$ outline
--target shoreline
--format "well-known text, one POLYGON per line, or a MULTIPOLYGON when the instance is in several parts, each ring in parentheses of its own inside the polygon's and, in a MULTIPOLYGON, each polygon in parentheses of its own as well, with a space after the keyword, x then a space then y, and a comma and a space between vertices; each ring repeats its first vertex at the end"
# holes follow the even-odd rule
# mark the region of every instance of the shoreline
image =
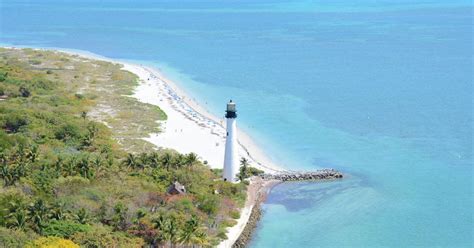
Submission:
MULTIPOLYGON (((13 49, 30 49, 55 52, 78 56, 91 60, 98 60, 120 65, 122 70, 126 70, 137 76, 138 85, 134 89, 133 97, 144 103, 148 103, 157 106, 165 112, 168 117, 166 121, 157 121, 161 132, 157 133, 150 133, 148 138, 143 139, 160 148, 170 148, 182 153, 195 153, 212 168, 222 168, 224 158, 225 136, 224 118, 219 118, 211 114, 196 101, 190 97, 174 82, 166 78, 161 71, 157 68, 106 57, 86 51, 60 48, 46 48, 3 46, 1 47, 13 49)), ((255 207, 259 208, 262 190, 268 193, 271 188, 276 184, 277 180, 257 180, 257 182, 249 184, 247 192, 248 196, 244 206, 240 211, 240 216, 236 225, 227 228, 227 239, 222 241, 217 247, 232 247, 235 241, 240 238, 255 207)), ((239 158, 245 157, 250 161, 250 165, 271 174, 286 171, 273 163, 246 133, 238 128, 239 136, 238 141, 240 148, 238 154, 239 158)))
MULTIPOLYGON (((209 164, 212 168, 221 168, 222 166, 224 157, 225 135, 224 117, 219 118, 213 115, 203 108, 201 104, 187 95, 176 83, 165 77, 159 69, 147 66, 131 64, 124 62, 124 69, 138 75, 141 81, 133 96, 140 101, 152 104, 160 107, 168 116, 168 120, 161 122, 163 128, 162 132, 151 134, 146 140, 158 146, 173 148, 181 152, 194 152, 201 156, 202 160, 208 160, 209 164), (189 137, 196 139, 201 139, 206 138, 206 142, 201 143, 193 149, 185 149, 174 140, 180 139, 184 142, 190 142, 189 137), (200 148, 206 145, 205 143, 211 143, 212 140, 212 145, 206 147, 207 152, 200 148), (201 131, 206 131, 206 134, 195 135, 201 131), (157 97, 150 92, 160 92, 157 97), (190 132, 184 129, 191 129, 194 133, 190 132), (174 142, 167 143, 173 139, 174 142)), ((251 162, 251 166, 261 169, 268 173, 285 171, 282 168, 273 163, 255 143, 248 134, 238 128, 239 136, 238 141, 240 148, 239 153, 239 157, 245 157, 251 162)))
POLYGON ((249 194, 253 194, 254 199, 253 201, 253 205, 251 209, 247 220, 241 231, 239 236, 233 241, 230 247, 235 248, 242 248, 247 246, 250 241, 253 234, 260 220, 263 213, 261 207, 261 206, 265 201, 271 190, 276 186, 284 182, 283 181, 277 180, 272 180, 257 178, 257 177, 252 180, 257 180, 257 184, 255 190, 251 189, 249 190, 249 194), (260 185, 258 185, 258 181, 262 181, 260 185))
MULTIPOLYGON (((208 165, 212 168, 221 168, 223 163, 224 157, 225 136, 224 115, 220 118, 212 114, 208 111, 196 100, 186 94, 184 90, 173 81, 168 79, 159 68, 122 60, 110 58, 84 50, 50 47, 38 47, 16 46, 0 45, 4 48, 15 49, 30 49, 63 53, 88 59, 109 62, 115 64, 121 65, 123 70, 130 72, 138 77, 138 85, 134 88, 134 92, 131 96, 144 103, 148 103, 160 107, 166 114, 169 118, 164 121, 156 121, 160 126, 160 133, 150 133, 148 138, 144 139, 160 148, 170 148, 182 153, 195 152, 203 161, 208 160, 208 165), (193 138, 206 138, 198 145, 194 145, 195 150, 190 150, 189 147, 184 147, 177 141, 191 142, 190 137, 195 135, 187 136, 192 131, 200 132, 198 136, 193 138), (209 146, 210 141, 220 142, 217 148, 213 146, 209 146), (192 129, 185 132, 178 132, 184 128, 192 129), (174 122, 175 126, 168 128, 170 122, 174 122), (185 122, 184 124, 176 121, 178 119, 185 122), (177 129, 175 133, 168 129, 173 129, 177 129), (201 155, 198 150, 203 150, 201 155), (207 149, 202 149, 204 145, 207 149)), ((276 165, 252 139, 252 137, 237 127, 238 135, 238 141, 240 148, 239 153, 239 157, 245 157, 250 161, 250 165, 269 173, 287 172, 288 170, 276 165)), ((225 103, 223 103, 223 110, 225 107, 225 103)))
MULTIPOLYGON (((156 106, 165 112, 168 117, 165 121, 156 120, 160 128, 160 133, 149 133, 149 137, 144 139, 159 148, 170 148, 182 153, 189 153, 193 152, 211 168, 222 168, 223 163, 226 133, 224 125, 224 117, 219 118, 211 114, 194 99, 189 97, 175 82, 166 78, 159 69, 144 65, 105 57, 85 51, 56 48, 41 48, 0 46, 4 48, 15 49, 30 49, 78 56, 91 61, 103 61, 121 66, 120 70, 125 70, 137 76, 137 83, 132 94, 126 96, 136 98, 138 101, 156 106)), ((237 155, 241 158, 247 158, 251 166, 263 170, 264 174, 260 176, 254 176, 249 179, 250 183, 247 188, 247 197, 236 225, 227 228, 227 239, 221 241, 217 247, 223 248, 232 247, 244 247, 248 244, 261 216, 261 205, 265 200, 272 188, 281 183, 288 181, 311 181, 343 178, 343 174, 333 169, 322 169, 311 172, 307 172, 287 170, 275 165, 253 141, 251 137, 244 132, 240 131, 238 142, 240 149, 237 155)))
POLYGON ((228 239, 224 240, 217 246, 218 248, 233 247, 243 247, 245 246, 240 246, 237 244, 244 244, 248 243, 248 241, 259 219, 260 218, 255 218, 255 215, 260 213, 261 202, 262 204, 273 187, 283 182, 282 181, 270 179, 271 180, 263 179, 257 176, 249 178, 250 183, 247 189, 247 200, 244 206, 241 211, 241 215, 237 222, 238 223, 229 229, 227 235, 228 239), (244 240, 246 241, 239 241, 244 240))

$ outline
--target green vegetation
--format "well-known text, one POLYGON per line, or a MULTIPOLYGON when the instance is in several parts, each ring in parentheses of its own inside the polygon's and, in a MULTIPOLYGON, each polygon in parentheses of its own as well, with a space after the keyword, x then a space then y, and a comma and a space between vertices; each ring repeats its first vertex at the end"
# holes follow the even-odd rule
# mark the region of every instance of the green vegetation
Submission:
MULTIPOLYGON (((185 247, 205 247, 217 244, 225 235, 225 228, 234 224, 246 196, 246 184, 233 184, 219 180, 219 172, 211 170, 193 154, 182 154, 169 150, 154 150, 152 145, 140 139, 147 133, 158 131, 156 120, 166 116, 154 106, 140 103, 125 95, 129 94, 137 79, 131 74, 121 70, 117 65, 46 51, 0 49, 0 115, 0 182, 4 184, 0 188, 0 246, 11 247, 78 247, 155 247, 162 246, 185 247), (166 190, 176 180, 186 187, 187 194, 168 195, 166 190), (114 111, 104 115, 104 103, 114 111), (107 96, 97 93, 107 89, 107 96)), ((243 176, 253 173, 245 170, 243 176)))
POLYGON ((242 183, 245 179, 246 179, 252 176, 258 176, 264 174, 264 171, 261 170, 254 167, 251 167, 250 168, 248 159, 244 158, 243 157, 240 161, 241 168, 240 166, 239 172, 237 176, 242 183))

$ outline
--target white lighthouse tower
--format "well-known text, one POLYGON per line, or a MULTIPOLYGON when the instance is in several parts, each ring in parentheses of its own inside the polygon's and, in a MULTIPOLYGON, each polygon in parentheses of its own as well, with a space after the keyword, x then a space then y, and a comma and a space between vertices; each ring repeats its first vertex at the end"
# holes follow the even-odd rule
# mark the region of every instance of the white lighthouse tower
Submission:
POLYGON ((226 132, 227 130, 226 136, 225 155, 224 160, 223 179, 226 181, 233 182, 233 183, 237 182, 237 174, 239 171, 239 167, 237 155, 238 154, 237 149, 238 148, 237 143, 236 116, 237 117, 236 111, 236 107, 235 103, 231 101, 227 104, 226 115, 225 113, 226 121, 226 132))

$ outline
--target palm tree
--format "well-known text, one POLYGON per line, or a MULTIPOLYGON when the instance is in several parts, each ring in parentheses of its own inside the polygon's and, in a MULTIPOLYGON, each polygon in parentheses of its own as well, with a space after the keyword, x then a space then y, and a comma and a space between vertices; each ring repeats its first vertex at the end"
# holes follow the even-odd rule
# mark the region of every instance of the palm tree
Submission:
POLYGON ((28 207, 28 217, 29 219, 32 223, 37 232, 41 234, 46 222, 47 222, 47 217, 48 209, 46 205, 42 199, 38 199, 28 207))
POLYGON ((7 157, 4 151, 2 150, 0 150, 0 163, 4 163, 2 162, 7 161, 7 157))
POLYGON ((65 165, 64 176, 73 176, 75 173, 75 169, 77 162, 78 159, 76 155, 72 155, 65 165))
POLYGON ((196 154, 192 152, 188 154, 187 153, 185 160, 186 160, 186 164, 188 168, 191 168, 194 164, 198 162, 198 158, 197 154, 196 154))
POLYGON ((14 172, 7 163, 6 160, 3 160, 0 169, 0 177, 4 180, 4 184, 5 188, 7 186, 13 185, 15 180, 14 179, 14 172))
POLYGON ((173 166, 177 169, 181 167, 183 166, 181 165, 184 165, 186 161, 185 160, 185 156, 181 154, 178 154, 174 156, 173 162, 173 166))
POLYGON ((102 166, 103 164, 103 160, 101 156, 101 155, 98 154, 91 160, 92 166, 98 175, 99 177, 103 170, 102 166))
POLYGON ((87 156, 83 156, 77 165, 77 169, 80 175, 85 178, 92 178, 94 174, 93 168, 91 166, 89 162, 89 157, 87 156))
POLYGON ((37 145, 32 145, 28 151, 26 153, 26 158, 28 158, 31 163, 34 163, 38 157, 39 154, 38 147, 37 145))
POLYGON ((167 170, 169 170, 172 165, 173 156, 172 155, 170 152, 165 152, 161 158, 161 163, 163 167, 167 170))
POLYGON ((5 217, 6 217, 6 226, 10 228, 19 229, 24 229, 24 228, 26 224, 26 217, 25 206, 22 200, 20 199, 13 199, 7 203, 7 207, 3 210, 7 213, 5 217))
POLYGON ((135 168, 137 163, 137 160, 134 154, 130 153, 129 153, 126 158, 123 162, 123 164, 129 168, 135 168))
POLYGON ((83 224, 87 224, 90 218, 89 219, 89 215, 86 209, 81 207, 75 216, 75 218, 79 223, 83 224))
POLYGON ((91 137, 92 140, 96 137, 99 131, 99 129, 95 123, 93 122, 89 122, 88 126, 87 124, 87 129, 90 137, 91 137))
POLYGON ((82 142, 83 147, 88 147, 92 146, 92 145, 94 141, 94 140, 93 136, 89 133, 88 133, 84 135, 82 142))
POLYGON ((248 173, 248 166, 249 164, 248 159, 244 158, 243 157, 240 161, 240 165, 241 165, 240 169, 240 173, 238 175, 239 180, 242 181, 249 176, 248 173))
POLYGON ((163 230, 166 224, 166 220, 164 216, 164 215, 160 214, 162 215, 160 215, 156 218, 153 219, 152 222, 155 228, 161 230, 163 230))
POLYGON ((26 224, 26 217, 27 215, 25 210, 23 209, 18 209, 13 213, 9 214, 8 218, 9 218, 10 221, 7 224, 8 227, 14 229, 22 230, 25 228, 26 224))
MULTIPOLYGON (((25 175, 25 167, 24 167, 20 165, 8 164, 8 163, 7 159, 2 159, 2 161, 0 167, 0 176, 4 181, 4 186, 11 186, 15 184, 15 182, 19 180, 22 175, 25 175)), ((23 162, 19 162, 22 163, 23 165, 23 162)))
POLYGON ((165 235, 170 243, 170 246, 173 247, 177 243, 178 239, 179 230, 177 220, 174 216, 170 216, 168 219, 166 227, 164 231, 165 231, 165 235))
POLYGON ((189 246, 190 245, 194 246, 195 245, 201 245, 207 242, 207 237, 203 229, 199 219, 197 216, 193 215, 185 224, 183 229, 178 239, 181 245, 189 246))
POLYGON ((137 166, 140 169, 144 169, 149 163, 149 158, 147 153, 140 153, 139 156, 139 162, 137 166))
POLYGON ((26 153, 25 148, 23 143, 20 143, 18 146, 17 150, 15 154, 16 160, 20 161, 24 161, 26 157, 26 153))
POLYGON ((241 166, 243 166, 247 167, 249 164, 249 162, 247 158, 243 157, 240 161, 241 166))
POLYGON ((54 168, 56 172, 56 173, 60 173, 62 169, 62 168, 64 165, 64 158, 62 156, 58 156, 56 162, 54 164, 54 168))
POLYGON ((64 210, 65 206, 65 204, 61 202, 57 202, 52 206, 50 216, 51 219, 60 220, 65 220, 66 218, 66 214, 64 210))
POLYGON ((158 234, 156 238, 156 242, 160 243, 160 244, 167 240, 165 236, 165 230, 167 223, 167 221, 165 217, 161 214, 158 218, 153 219, 152 221, 154 228, 158 229, 159 230, 158 234))
POLYGON ((123 230, 126 229, 127 221, 127 216, 128 208, 124 205, 121 203, 117 203, 114 207, 114 216, 112 217, 112 221, 115 228, 115 229, 119 230, 123 230))
POLYGON ((100 168, 102 166, 103 162, 103 160, 101 156, 100 155, 96 155, 92 161, 93 166, 96 168, 100 168))
POLYGON ((4 186, 8 186, 9 181, 8 178, 10 176, 10 172, 9 168, 7 164, 7 158, 4 152, 2 150, 0 153, 0 161, 1 165, 0 170, 0 176, 4 181, 4 186))
POLYGON ((94 122, 89 122, 88 126, 87 124, 87 128, 88 132, 84 135, 84 137, 82 141, 83 146, 87 147, 92 146, 93 143, 96 137, 99 130, 97 126, 94 122))
POLYGON ((174 247, 174 246, 178 241, 178 237, 179 232, 178 223, 176 217, 172 216, 165 217, 162 213, 159 217, 153 220, 154 227, 159 230, 159 234, 157 238, 157 242, 168 242, 170 243, 170 247, 174 247))
POLYGON ((24 160, 20 160, 16 162, 17 164, 17 166, 15 168, 16 172, 18 176, 18 177, 22 177, 26 176, 26 173, 28 168, 29 162, 24 160))
POLYGON ((159 154, 156 152, 152 152, 149 156, 149 162, 151 167, 153 168, 157 168, 159 165, 160 161, 159 154))

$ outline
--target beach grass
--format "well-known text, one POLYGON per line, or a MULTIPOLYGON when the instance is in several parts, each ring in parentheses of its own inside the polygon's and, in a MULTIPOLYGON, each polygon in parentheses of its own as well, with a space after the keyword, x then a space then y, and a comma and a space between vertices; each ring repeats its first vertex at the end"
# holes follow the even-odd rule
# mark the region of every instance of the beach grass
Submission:
POLYGON ((160 125, 158 121, 166 120, 166 114, 157 106, 141 102, 135 98, 131 97, 135 88, 140 83, 137 76, 127 71, 121 69, 122 65, 109 62, 96 60, 54 51, 45 51, 30 49, 10 49, 0 48, 1 57, 10 63, 27 64, 34 70, 45 71, 47 79, 68 82, 66 91, 73 90, 77 92, 75 97, 93 100, 94 104, 86 104, 82 106, 86 117, 103 123, 113 130, 112 136, 116 139, 123 149, 129 152, 145 152, 156 148, 154 145, 144 140, 151 133, 160 133, 160 125))

